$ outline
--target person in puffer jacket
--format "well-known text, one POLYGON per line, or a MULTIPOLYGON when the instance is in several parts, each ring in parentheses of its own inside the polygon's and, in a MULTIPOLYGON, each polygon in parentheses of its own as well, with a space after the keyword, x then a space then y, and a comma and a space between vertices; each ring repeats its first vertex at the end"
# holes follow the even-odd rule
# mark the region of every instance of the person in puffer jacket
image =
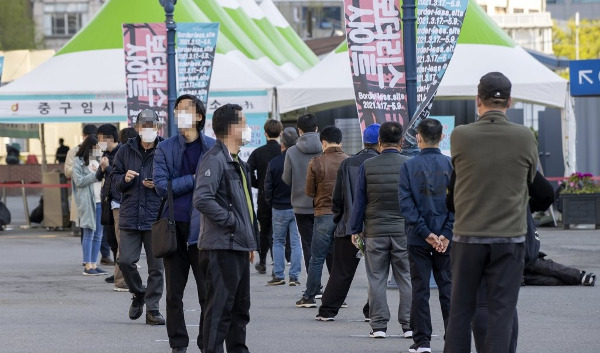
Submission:
POLYGON ((144 303, 146 306, 146 325, 164 325, 165 321, 159 311, 159 302, 162 295, 164 282, 163 273, 163 260, 153 257, 151 237, 151 225, 156 220, 161 203, 161 199, 156 190, 152 180, 153 174, 153 162, 156 146, 163 139, 158 136, 159 118, 155 112, 148 108, 138 114, 135 127, 140 136, 131 139, 121 147, 115 157, 112 174, 112 182, 121 194, 121 202, 119 212, 119 225, 120 231, 119 254, 117 261, 123 274, 126 283, 133 296, 129 312, 130 319, 135 320, 142 316, 144 303), (140 258, 142 244, 144 245, 148 267, 148 274, 147 286, 144 287, 136 264, 140 258))
MULTIPOLYGON (((197 245, 200 227, 200 214, 192 205, 196 170, 205 153, 215 144, 215 140, 204 135, 203 130, 205 123, 205 105, 195 96, 186 94, 178 97, 175 103, 175 115, 179 133, 161 142, 155 152, 153 172, 155 188, 164 201, 168 196, 168 182, 172 183, 173 205, 177 238, 177 249, 174 253, 163 258, 166 283, 166 309, 167 315, 166 326, 170 345, 174 352, 182 351, 190 344, 184 316, 183 297, 191 266, 196 283, 200 308, 204 311, 204 280, 199 266, 197 245)), ((202 313, 200 317, 200 328, 197 341, 198 347, 202 350, 202 313)), ((165 201, 161 218, 168 218, 168 205, 165 201)))

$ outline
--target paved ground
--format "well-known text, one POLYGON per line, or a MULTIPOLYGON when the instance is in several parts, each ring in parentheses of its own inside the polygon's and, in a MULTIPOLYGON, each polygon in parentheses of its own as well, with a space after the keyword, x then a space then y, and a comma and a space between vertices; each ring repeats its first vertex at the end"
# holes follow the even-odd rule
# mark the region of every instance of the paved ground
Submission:
MULTIPOLYGON (((0 352, 63 352, 170 352, 165 327, 147 327, 142 320, 130 321, 127 315, 131 296, 127 293, 117 293, 100 277, 82 276, 80 239, 72 236, 68 232, 54 232, 41 229, 20 230, 17 224, 13 231, 0 232, 0 352)), ((299 299, 303 287, 271 287, 265 286, 270 277, 251 271, 252 300, 251 321, 248 327, 248 345, 252 352, 268 353, 343 352, 408 352, 411 341, 397 336, 401 330, 397 322, 390 322, 387 339, 381 340, 368 339, 369 325, 363 322, 361 309, 366 299, 366 280, 364 269, 361 265, 347 301, 349 309, 342 309, 335 322, 315 322, 316 309, 299 309, 294 307, 294 302, 299 299)), ((574 352, 583 353, 599 352, 597 338, 600 333, 599 287, 522 287, 519 305, 520 326, 519 352, 544 353, 574 352)), ((568 230, 544 228, 540 232, 543 250, 555 261, 600 274, 600 230, 568 230)), ((189 331, 194 340, 198 330, 199 307, 193 288, 189 286, 185 298, 186 316, 189 331)), ((431 344, 434 352, 441 352, 443 347, 441 317, 436 297, 437 292, 433 289, 431 301, 435 336, 431 344)), ((397 305, 398 291, 388 290, 389 303, 393 307, 397 305)), ((198 351, 193 340, 190 351, 198 351)), ((164 296, 160 306, 164 316, 164 296)), ((304 273, 300 279, 303 284, 306 279, 304 273)), ((142 271, 147 267, 142 259, 142 271)))

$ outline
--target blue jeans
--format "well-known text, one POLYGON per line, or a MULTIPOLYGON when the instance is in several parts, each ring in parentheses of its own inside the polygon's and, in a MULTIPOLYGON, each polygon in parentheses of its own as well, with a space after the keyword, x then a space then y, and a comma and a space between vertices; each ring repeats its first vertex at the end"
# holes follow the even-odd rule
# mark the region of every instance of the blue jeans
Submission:
POLYGON ((313 234, 311 246, 311 257, 309 263, 308 275, 305 296, 311 298, 318 294, 321 284, 321 280, 323 265, 333 243, 333 235, 335 228, 335 224, 333 221, 333 215, 321 215, 314 218, 313 234))
POLYGON ((96 202, 96 229, 94 230, 87 228, 83 228, 82 248, 83 254, 83 263, 95 263, 97 262, 103 235, 103 227, 100 223, 101 213, 101 204, 96 202))
POLYGON ((291 261, 291 266, 289 270, 289 277, 298 280, 301 271, 302 255, 302 249, 301 245, 295 217, 293 209, 277 210, 279 209, 272 209, 273 246, 274 268, 274 276, 281 279, 285 278, 285 254, 286 238, 288 231, 290 235, 291 261))

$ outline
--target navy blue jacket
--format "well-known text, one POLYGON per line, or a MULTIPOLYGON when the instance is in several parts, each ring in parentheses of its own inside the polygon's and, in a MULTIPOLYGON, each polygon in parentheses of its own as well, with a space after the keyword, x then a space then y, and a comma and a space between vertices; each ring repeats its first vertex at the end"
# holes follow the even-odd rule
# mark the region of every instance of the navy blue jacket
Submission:
MULTIPOLYGON (((166 199, 168 195, 167 188, 168 180, 172 180, 172 189, 174 198, 188 193, 193 194, 195 184, 194 175, 180 175, 186 145, 185 138, 180 133, 163 141, 157 146, 154 158, 153 179, 156 190, 159 196, 166 199)), ((200 228, 200 212, 193 207, 190 199, 189 209, 190 211, 190 225, 187 244, 197 244, 200 228)), ((200 161, 208 150, 214 146, 215 140, 200 133, 199 138, 202 143, 202 150, 200 156, 200 161)), ((161 218, 168 218, 168 206, 165 202, 165 206, 161 218)))
MULTIPOLYGON (((142 183, 143 178, 149 178, 153 176, 153 161, 156 148, 153 149, 144 159, 140 147, 140 136, 129 139, 128 143, 122 146, 117 153, 113 166, 112 177, 112 182, 121 194, 121 204, 119 216, 119 225, 120 229, 146 231, 151 230, 152 223, 156 221, 161 202, 161 198, 158 194, 155 189, 145 187, 142 183), (140 174, 129 182, 125 182, 125 175, 128 170, 136 171, 140 174)), ((156 144, 163 140, 162 137, 157 137, 156 144)))
POLYGON ((344 160, 341 164, 338 170, 335 184, 332 196, 332 211, 334 216, 333 220, 337 225, 335 235, 338 237, 343 237, 351 234, 351 223, 352 206, 360 167, 364 161, 377 156, 378 152, 373 149, 362 149, 359 153, 344 160))
POLYGON ((292 208, 291 203, 291 186, 290 186, 283 182, 282 177, 284 166, 286 151, 278 156, 273 158, 268 164, 264 180, 264 194, 266 202, 271 207, 279 210, 290 209, 292 208))
POLYGON ((454 214, 447 209, 446 202, 446 195, 453 169, 450 158, 442 154, 439 148, 424 148, 421 153, 403 164, 400 175, 398 194, 401 212, 404 218, 408 245, 425 246, 431 246, 424 240, 431 234, 442 235, 451 240, 454 220, 454 214))

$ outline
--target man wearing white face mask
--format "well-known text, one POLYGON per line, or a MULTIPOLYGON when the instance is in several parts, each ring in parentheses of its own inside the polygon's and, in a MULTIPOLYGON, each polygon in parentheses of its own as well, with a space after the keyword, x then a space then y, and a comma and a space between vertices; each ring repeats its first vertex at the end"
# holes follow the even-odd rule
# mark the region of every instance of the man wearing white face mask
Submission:
POLYGON ((150 109, 146 109, 138 114, 135 127, 140 136, 131 139, 119 149, 114 162, 111 181, 121 194, 121 201, 119 215, 120 238, 118 263, 130 292, 134 294, 129 312, 130 319, 135 320, 142 316, 144 303, 146 307, 146 325, 164 325, 165 321, 159 311, 159 303, 163 290, 163 260, 153 256, 151 244, 151 225, 156 219, 161 203, 161 199, 155 189, 153 181, 153 160, 157 144, 162 141, 162 137, 157 136, 159 121, 158 115, 150 109), (146 289, 144 286, 136 265, 140 258, 142 244, 144 245, 148 268, 148 277, 146 289))
MULTIPOLYGON (((200 307, 204 311, 204 278, 199 266, 197 242, 200 229, 200 212, 191 206, 197 166, 204 155, 215 143, 214 139, 203 134, 205 122, 205 108, 203 103, 193 95, 185 94, 178 97, 175 103, 175 113, 179 134, 166 139, 158 145, 154 160, 153 174, 156 191, 165 200, 168 196, 168 182, 172 184, 174 218, 176 226, 177 249, 174 253, 163 258, 165 270, 166 288, 166 311, 167 315, 166 326, 172 352, 186 352, 189 340, 184 313, 183 296, 191 267, 194 276, 200 307)), ((200 319, 200 327, 197 344, 202 350, 202 320, 200 319)), ((168 218, 168 204, 165 204, 160 218, 168 218)))

